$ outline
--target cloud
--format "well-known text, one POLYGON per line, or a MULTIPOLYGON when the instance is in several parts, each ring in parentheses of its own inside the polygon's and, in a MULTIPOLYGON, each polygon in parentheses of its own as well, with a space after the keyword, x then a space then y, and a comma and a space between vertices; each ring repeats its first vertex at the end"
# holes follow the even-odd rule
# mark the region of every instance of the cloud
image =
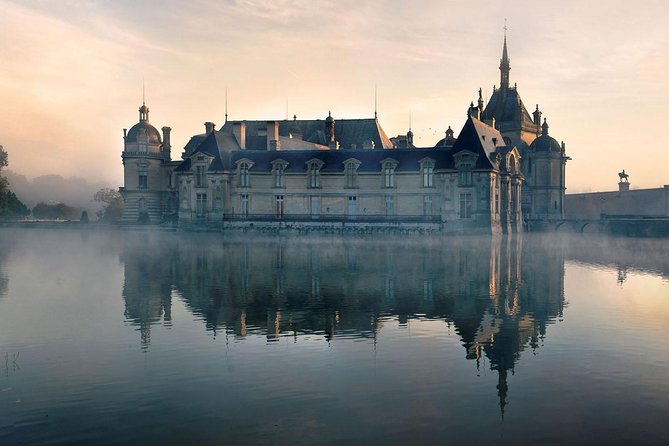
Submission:
POLYGON ((643 8, 621 1, 596 0, 588 3, 566 0, 542 8, 527 8, 527 2, 486 3, 388 0, 379 2, 282 0, 176 1, 136 1, 28 0, 20 2, 0 1, 0 57, 4 64, 0 74, 0 138, 12 157, 12 169, 31 175, 53 173, 121 181, 121 129, 136 123, 143 76, 153 123, 172 126, 175 154, 207 120, 223 121, 225 87, 229 89, 230 117, 238 119, 282 118, 287 112, 305 118, 323 117, 329 108, 342 117, 372 116, 374 84, 379 86, 380 121, 389 135, 406 132, 406 115, 412 109, 416 140, 430 146, 449 124, 457 131, 464 119, 464 111, 480 86, 490 95, 493 83, 498 85, 503 19, 508 16, 512 82, 517 82, 526 105, 538 103, 551 122, 551 132, 574 150, 567 174, 570 186, 604 188, 612 168, 600 160, 602 152, 624 157, 621 147, 634 145, 638 156, 631 162, 636 171, 643 172, 643 184, 652 185, 667 181, 650 166, 643 166, 643 158, 669 162, 669 155, 653 152, 662 124, 661 110, 669 99, 668 77, 657 75, 668 70, 669 31, 664 25, 664 2, 647 1, 643 8), (646 129, 641 136, 618 129, 646 129))

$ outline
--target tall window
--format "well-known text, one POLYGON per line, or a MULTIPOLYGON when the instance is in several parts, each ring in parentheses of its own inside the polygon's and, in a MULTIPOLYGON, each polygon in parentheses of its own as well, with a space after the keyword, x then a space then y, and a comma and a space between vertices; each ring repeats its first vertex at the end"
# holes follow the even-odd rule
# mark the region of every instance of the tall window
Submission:
POLYGON ((243 162, 239 164, 239 183, 240 187, 250 187, 249 170, 250 167, 248 163, 244 162, 243 162))
POLYGON ((460 193, 460 218, 465 219, 471 218, 472 214, 472 193, 460 193))
POLYGON ((387 158, 381 161, 382 166, 383 188, 395 188, 395 170, 398 163, 396 160, 387 158))
POLYGON ((286 163, 279 161, 273 163, 274 187, 282 188, 285 187, 285 171, 286 163))
POLYGON ((205 214, 207 209, 207 194, 205 193, 197 193, 196 196, 196 211, 197 215, 201 216, 205 214))
POLYGON ((431 161, 423 161, 421 165, 422 187, 434 187, 434 163, 431 161))
POLYGON ((196 166, 196 178, 195 176, 196 187, 206 187, 207 185, 206 166, 201 165, 197 165, 199 166, 196 166))
POLYGON ((278 218, 282 218, 284 214, 284 196, 282 195, 277 195, 276 197, 275 195, 276 213, 276 217, 278 218))
POLYGON ((472 186, 472 164, 461 164, 459 172, 459 186, 472 186))
POLYGON ((240 199, 240 203, 241 215, 244 217, 248 217, 249 211, 249 195, 247 194, 241 194, 240 199))
POLYGON ((141 189, 147 189, 148 187, 148 168, 145 166, 139 166, 138 187, 141 189))
POLYGON ((347 188, 357 188, 357 171, 358 165, 354 162, 348 162, 345 166, 345 179, 347 188))
POLYGON ((308 186, 312 188, 317 188, 321 187, 321 167, 323 166, 323 162, 311 161, 307 166, 307 175, 309 180, 308 186))
POLYGON ((423 215, 426 216, 431 216, 432 214, 432 197, 428 195, 427 195, 423 197, 423 215))
POLYGON ((384 181, 384 187, 388 188, 392 188, 396 186, 395 185, 394 176, 395 170, 394 166, 388 164, 384 167, 383 171, 384 181))

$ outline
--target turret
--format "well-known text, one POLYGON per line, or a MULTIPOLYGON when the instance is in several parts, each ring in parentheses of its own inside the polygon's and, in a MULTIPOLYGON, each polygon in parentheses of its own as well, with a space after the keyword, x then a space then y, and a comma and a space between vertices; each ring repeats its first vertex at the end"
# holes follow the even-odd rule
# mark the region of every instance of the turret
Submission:
POLYGON ((149 108, 143 103, 141 107, 139 109, 139 122, 149 122, 149 108))
POLYGON ((534 123, 537 127, 537 133, 538 135, 538 130, 541 123, 541 119, 542 113, 539 109, 538 105, 537 103, 535 111, 533 113, 533 118, 534 123))
POLYGON ((328 116, 325 120, 325 134, 327 143, 331 145, 335 142, 335 121, 333 117, 331 116, 331 112, 329 112, 328 116))

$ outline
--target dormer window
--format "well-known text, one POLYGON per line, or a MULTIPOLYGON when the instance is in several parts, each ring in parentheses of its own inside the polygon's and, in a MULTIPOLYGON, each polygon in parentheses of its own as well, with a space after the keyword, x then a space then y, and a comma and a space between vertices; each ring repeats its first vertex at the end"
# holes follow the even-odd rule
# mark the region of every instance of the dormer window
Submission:
POLYGON ((247 159, 243 159, 238 161, 237 160, 238 176, 238 181, 239 187, 250 187, 250 176, 249 171, 253 164, 253 162, 247 159))
POLYGON ((434 160, 427 158, 420 161, 420 165, 422 182, 422 187, 430 188, 434 186, 434 160))
POLYGON ((455 167, 458 171, 458 183, 460 187, 469 187, 473 185, 473 171, 476 165, 479 155, 473 152, 466 150, 454 155, 455 167))
POLYGON ((273 187, 278 188, 285 188, 285 170, 288 164, 285 160, 280 159, 272 162, 273 187))
POLYGON ((361 163, 357 160, 353 159, 349 159, 344 163, 345 167, 345 188, 358 188, 358 176, 357 169, 361 163))
POLYGON ((387 159, 382 161, 382 165, 383 187, 386 188, 395 188, 395 169, 398 164, 396 160, 391 159, 387 159))
POLYGON ((320 171, 324 163, 320 160, 315 159, 307 162, 308 184, 308 188, 321 188, 321 181, 320 171))

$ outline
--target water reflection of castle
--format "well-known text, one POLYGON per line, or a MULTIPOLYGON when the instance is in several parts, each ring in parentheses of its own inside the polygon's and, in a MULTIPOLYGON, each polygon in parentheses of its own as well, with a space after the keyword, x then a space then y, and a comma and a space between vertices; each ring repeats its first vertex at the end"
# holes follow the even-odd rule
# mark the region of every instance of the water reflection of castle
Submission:
POLYGON ((564 250, 517 238, 446 238, 423 241, 412 239, 404 241, 387 240, 271 238, 249 242, 242 239, 224 240, 206 235, 190 235, 167 240, 129 240, 122 257, 125 268, 124 298, 127 319, 139 326, 143 346, 149 345, 151 324, 171 322, 171 295, 178 293, 192 313, 203 320, 208 330, 242 337, 253 334, 266 336, 269 342, 282 336, 321 335, 328 341, 339 338, 375 338, 385 321, 395 318, 402 324, 415 317, 442 320, 454 326, 466 351, 466 357, 479 363, 485 356, 491 369, 499 372, 498 389, 502 411, 506 403, 507 375, 526 348, 537 349, 549 323, 562 315, 564 303, 564 250))

